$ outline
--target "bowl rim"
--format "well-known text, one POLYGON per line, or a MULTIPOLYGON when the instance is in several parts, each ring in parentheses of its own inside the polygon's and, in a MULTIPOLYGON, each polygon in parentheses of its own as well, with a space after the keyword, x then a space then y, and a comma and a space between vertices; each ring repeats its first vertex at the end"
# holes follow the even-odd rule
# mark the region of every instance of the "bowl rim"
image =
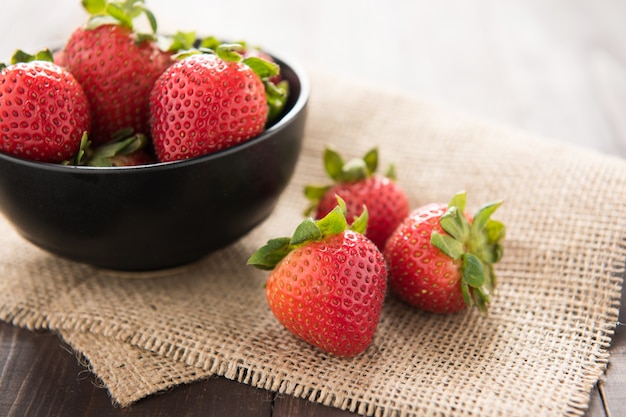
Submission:
POLYGON ((209 154, 178 161, 160 162, 131 166, 109 167, 79 166, 37 161, 16 157, 0 151, 0 158, 13 163, 32 167, 37 169, 78 174, 124 173, 169 170, 200 164, 229 155, 268 139, 276 133, 284 129, 304 108, 309 100, 311 92, 311 85, 310 80, 301 65, 289 59, 285 59, 282 55, 269 54, 278 61, 279 65, 289 67, 299 81, 300 87, 300 93, 293 105, 276 123, 263 131, 260 135, 234 146, 209 154))

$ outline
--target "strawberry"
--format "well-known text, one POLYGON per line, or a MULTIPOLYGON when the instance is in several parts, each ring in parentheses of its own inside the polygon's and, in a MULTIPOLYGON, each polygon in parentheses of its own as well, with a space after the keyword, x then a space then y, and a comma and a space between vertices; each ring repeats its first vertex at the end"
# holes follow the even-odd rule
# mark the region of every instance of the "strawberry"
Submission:
POLYGON ((83 134, 89 131, 91 123, 88 100, 81 86, 69 72, 52 62, 52 54, 47 50, 32 56, 17 50, 9 66, 4 66, 0 73, 0 151, 27 159, 56 163, 72 158, 78 151, 83 134))
POLYGON ((151 164, 157 162, 155 158, 148 152, 144 149, 140 149, 142 150, 137 150, 131 153, 120 153, 110 158, 109 157, 110 166, 120 167, 125 166, 134 166, 151 164))
POLYGON ((212 53, 191 52, 168 68, 156 82, 151 93, 150 109, 151 132, 156 155, 160 161, 181 160, 204 155, 237 145, 258 135, 264 130, 268 116, 268 97, 265 90, 270 78, 279 71, 278 66, 256 57, 244 59, 239 52, 241 45, 222 44, 212 53))
POLYGON ((449 205, 434 203, 416 209, 405 219, 388 240, 384 249, 384 254, 389 270, 389 282, 390 290, 408 303, 420 309, 436 313, 449 313, 462 310, 467 306, 475 305, 486 314, 496 281, 493 265, 501 259, 504 249, 500 241, 505 237, 505 226, 500 222, 490 219, 491 214, 503 203, 500 201, 488 204, 479 209, 473 217, 465 213, 466 194, 462 192, 455 195, 449 205))
POLYGON ((378 163, 378 149, 372 149, 361 159, 354 159, 345 163, 340 155, 334 150, 327 148, 323 155, 325 169, 329 177, 335 182, 331 185, 321 186, 310 185, 305 187, 304 193, 311 203, 305 212, 306 216, 315 211, 314 217, 318 219, 324 217, 335 205, 335 195, 339 196, 346 202, 349 221, 360 215, 363 208, 366 205, 369 213, 369 223, 366 235, 382 250, 387 239, 404 218, 408 215, 410 210, 408 199, 403 189, 395 183, 395 173, 392 165, 386 176, 376 174, 378 163))
POLYGON ((155 157, 148 151, 148 139, 145 135, 140 133, 134 134, 132 129, 124 129, 114 134, 111 141, 101 145, 94 146, 86 134, 83 136, 79 150, 75 157, 65 163, 69 165, 95 166, 102 167, 112 167, 144 165, 157 162, 155 157))
POLYGON ((266 296, 270 309, 281 324, 298 337, 328 353, 341 357, 355 356, 365 351, 372 341, 378 325, 386 290, 386 266, 381 253, 375 245, 362 234, 367 222, 367 211, 348 228, 345 213, 345 203, 339 199, 339 205, 324 218, 316 221, 311 218, 304 220, 291 237, 273 239, 251 256, 248 264, 271 271, 266 284, 266 296))
POLYGON ((170 53, 161 51, 157 45, 156 36, 152 34, 138 34, 133 28, 133 19, 143 13, 148 17, 152 30, 156 32, 156 21, 140 0, 120 2, 96 0, 86 0, 82 3, 91 16, 86 25, 78 28, 72 33, 58 59, 77 79, 82 85, 89 99, 92 111, 93 129, 90 140, 96 145, 108 142, 113 134, 121 129, 132 128, 134 131, 147 134, 149 130, 149 93, 156 79, 171 63, 170 53))
MULTIPOLYGON (((282 74, 278 71, 264 80, 266 95, 269 108, 268 111, 268 124, 276 120, 280 115, 285 104, 289 89, 289 85, 287 80, 283 79, 282 74)), ((251 46, 245 41, 235 43, 240 46, 239 52, 245 59, 252 58, 258 58, 271 63, 276 64, 276 60, 269 54, 258 47, 251 46)), ((212 36, 201 39, 200 44, 200 48, 205 48, 215 50, 223 44, 224 42, 212 36)))

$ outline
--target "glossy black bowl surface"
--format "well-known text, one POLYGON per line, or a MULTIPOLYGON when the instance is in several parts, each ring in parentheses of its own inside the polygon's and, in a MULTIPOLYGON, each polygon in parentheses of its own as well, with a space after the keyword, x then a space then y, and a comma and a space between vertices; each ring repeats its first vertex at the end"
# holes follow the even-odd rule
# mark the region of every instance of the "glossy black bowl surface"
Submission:
POLYGON ((0 154, 0 209, 21 235, 36 245, 59 256, 109 269, 132 271, 143 271, 169 268, 187 264, 236 241, 268 217, 291 178, 300 153, 310 88, 309 82, 302 69, 277 58, 284 78, 290 83, 290 97, 283 116, 258 137, 236 146, 210 155, 184 161, 117 168, 76 167, 34 162, 0 154))

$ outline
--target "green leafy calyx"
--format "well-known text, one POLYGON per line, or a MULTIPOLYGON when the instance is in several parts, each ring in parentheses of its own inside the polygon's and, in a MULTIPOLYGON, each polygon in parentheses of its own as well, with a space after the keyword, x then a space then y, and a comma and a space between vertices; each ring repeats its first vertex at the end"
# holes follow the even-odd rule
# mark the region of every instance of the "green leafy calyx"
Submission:
POLYGON ((114 133, 110 141, 97 147, 93 147, 86 132, 83 135, 79 149, 75 157, 71 160, 63 162, 66 165, 89 166, 100 167, 111 167, 115 165, 116 158, 130 155, 142 149, 146 149, 148 145, 148 138, 144 135, 140 133, 134 133, 132 128, 126 128, 114 133))
POLYGON ((179 31, 172 35, 157 35, 157 43, 161 51, 168 52, 177 53, 194 49, 196 44, 197 39, 195 31, 183 32, 184 31, 179 31))
POLYGON ((337 196, 338 205, 325 217, 317 221, 310 218, 305 219, 296 229, 292 237, 283 237, 269 240, 266 245, 257 250, 248 260, 248 264, 264 270, 271 270, 289 253, 296 248, 305 245, 309 242, 315 241, 350 230, 364 234, 367 228, 368 214, 365 206, 363 212, 350 226, 346 219, 346 207, 345 203, 341 198, 337 196))
MULTIPOLYGON (((18 48, 13 54, 10 61, 10 66, 19 63, 26 63, 36 61, 54 62, 53 54, 49 49, 45 49, 35 53, 34 55, 28 53, 18 48)), ((8 66, 4 63, 0 63, 0 71, 8 66)))
POLYGON ((123 26, 134 31, 135 24, 135 20, 143 15, 150 27, 152 36, 157 32, 157 22, 155 16, 145 5, 143 0, 126 0, 122 1, 106 0, 82 0, 82 4, 84 8, 89 14, 90 18, 87 24, 87 29, 93 29, 102 25, 109 24, 114 24, 123 26))
POLYGON ((502 205, 502 201, 495 201, 480 208, 473 217, 471 224, 465 214, 466 192, 460 192, 455 195, 449 204, 446 212, 440 219, 440 224, 445 233, 432 232, 430 243, 455 260, 460 261, 462 278, 461 283, 462 294, 467 305, 471 306, 476 305, 481 312, 486 313, 494 289, 497 283, 493 265, 499 261, 503 254, 503 247, 501 241, 505 236, 505 226, 501 222, 491 219, 491 215, 502 205))
POLYGON ((19 49, 14 52, 11 58, 10 64, 25 63, 36 61, 54 62, 53 56, 52 52, 48 49, 41 50, 32 55, 19 49))
MULTIPOLYGON (((340 154, 334 149, 327 147, 324 152, 323 157, 323 162, 325 170, 327 174, 334 183, 330 185, 307 185, 304 189, 304 194, 309 201, 309 205, 305 211, 305 215, 309 215, 318 205, 321 199, 333 185, 344 183, 352 183, 364 180, 375 174, 378 168, 378 149, 374 148, 370 150, 361 158, 352 159, 346 162, 340 154)), ((386 176, 395 181, 395 168, 392 164, 388 170, 386 176)))

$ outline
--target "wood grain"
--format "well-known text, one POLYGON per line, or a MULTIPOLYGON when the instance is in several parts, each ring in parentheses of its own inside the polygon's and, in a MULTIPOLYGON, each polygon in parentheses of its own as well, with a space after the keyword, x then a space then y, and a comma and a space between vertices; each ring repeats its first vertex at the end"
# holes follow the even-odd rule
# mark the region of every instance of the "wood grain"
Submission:
POLYGON ((276 395, 274 402, 272 417, 348 417, 352 417, 356 414, 334 408, 330 408, 322 405, 301 399, 287 396, 276 395))
MULTIPOLYGON (((273 393, 255 388, 219 377, 173 388, 167 392, 154 395, 124 409, 113 406, 107 392, 67 346, 55 334, 48 332, 32 332, 0 321, 0 416, 12 417, 17 416, 55 417, 70 416, 132 417, 149 415, 155 417, 178 416, 315 417, 346 417, 357 415, 297 398, 273 393)), ((592 392, 592 399, 586 417, 615 417, 626 408, 624 393, 626 388, 626 331, 622 326, 616 335, 609 371, 602 382, 606 405, 596 386, 592 392)))
MULTIPOLYGON (((600 382, 598 393, 599 400, 603 405, 607 417, 617 417, 626 415, 626 313, 624 308, 621 307, 619 321, 621 323, 617 328, 613 339, 608 369, 605 377, 600 382)), ((626 298, 626 286, 622 286, 622 303, 626 298)), ((589 412, 589 416, 595 416, 599 414, 594 415, 589 412)))
POLYGON ((186 416, 270 417, 273 397, 272 393, 222 378, 212 378, 192 384, 180 386, 165 393, 154 395, 130 407, 122 409, 113 406, 107 392, 98 381, 55 334, 48 332, 31 332, 0 321, 0 416, 13 417, 33 416, 42 417, 89 416, 109 417, 122 416, 126 417, 145 416, 157 417, 186 416))

